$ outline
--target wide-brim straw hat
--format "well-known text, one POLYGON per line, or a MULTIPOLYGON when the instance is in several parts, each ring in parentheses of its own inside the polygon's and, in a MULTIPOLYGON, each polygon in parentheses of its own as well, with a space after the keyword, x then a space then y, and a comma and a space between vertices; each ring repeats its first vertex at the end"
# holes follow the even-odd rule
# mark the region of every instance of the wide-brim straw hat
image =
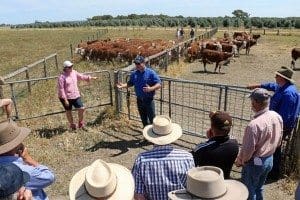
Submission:
POLYGON ((0 123, 0 154, 2 154, 10 151, 16 147, 23 142, 24 139, 28 136, 31 131, 30 129, 23 127, 19 127, 14 121, 9 119, 0 123))
POLYGON ((172 123, 170 118, 168 116, 162 115, 157 115, 153 120, 153 124, 151 125, 147 125, 143 130, 143 135, 145 139, 155 144, 160 145, 164 145, 173 143, 175 141, 181 137, 182 133, 182 129, 179 124, 173 123, 172 123))
POLYGON ((242 183, 238 181, 234 180, 224 180, 223 172, 220 168, 211 166, 204 166, 202 167, 193 168, 188 171, 187 178, 187 188, 185 189, 177 190, 169 192, 168 195, 169 199, 174 200, 182 200, 195 199, 202 200, 200 199, 222 200, 246 200, 248 197, 248 190, 246 186, 242 183))
POLYGON ((296 82, 292 79, 293 71, 293 70, 287 67, 283 66, 279 69, 279 70, 274 73, 279 76, 280 76, 285 79, 291 82, 292 83, 296 82))
POLYGON ((134 181, 133 177, 131 173, 128 169, 121 165, 113 163, 107 163, 99 159, 95 161, 90 165, 84 168, 77 172, 73 177, 70 183, 69 188, 69 196, 71 200, 92 200, 97 199, 116 200, 120 199, 125 200, 132 200, 134 196, 134 181))

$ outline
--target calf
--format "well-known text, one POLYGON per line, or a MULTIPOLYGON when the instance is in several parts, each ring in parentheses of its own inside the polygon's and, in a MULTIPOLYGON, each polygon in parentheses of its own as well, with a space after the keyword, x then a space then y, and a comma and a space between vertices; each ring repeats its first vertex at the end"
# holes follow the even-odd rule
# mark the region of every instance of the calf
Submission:
POLYGON ((229 58, 233 56, 233 54, 231 53, 215 51, 216 50, 211 50, 202 48, 201 51, 201 55, 202 61, 204 65, 204 70, 206 73, 206 63, 211 62, 215 62, 216 64, 214 72, 216 73, 217 68, 219 69, 218 71, 220 74, 221 67, 225 62, 229 62, 229 58))
POLYGON ((292 69, 295 69, 295 64, 296 60, 300 57, 300 48, 293 48, 291 52, 292 59, 291 64, 292 69))

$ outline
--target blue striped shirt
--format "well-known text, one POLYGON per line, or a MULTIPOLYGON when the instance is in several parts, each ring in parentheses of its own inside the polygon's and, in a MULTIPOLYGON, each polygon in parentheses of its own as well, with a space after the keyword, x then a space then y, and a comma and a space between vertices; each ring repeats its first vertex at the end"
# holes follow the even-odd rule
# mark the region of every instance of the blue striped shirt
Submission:
POLYGON ((194 167, 194 161, 192 155, 188 152, 184 150, 175 149, 170 145, 164 145, 162 146, 156 146, 151 150, 141 153, 140 153, 135 161, 132 171, 135 181, 135 193, 139 194, 143 194, 147 199, 156 200, 168 200, 168 192, 179 189, 182 189, 186 187, 186 176, 187 172, 190 168, 194 167))

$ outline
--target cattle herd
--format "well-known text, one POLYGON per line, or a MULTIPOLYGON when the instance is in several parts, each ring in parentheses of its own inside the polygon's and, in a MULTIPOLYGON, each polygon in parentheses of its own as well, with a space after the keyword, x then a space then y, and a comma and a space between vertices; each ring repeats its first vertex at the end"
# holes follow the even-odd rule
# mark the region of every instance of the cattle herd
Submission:
MULTIPOLYGON (((183 55, 188 62, 192 62, 196 60, 201 60, 203 63, 205 73, 206 71, 206 63, 216 63, 214 71, 216 73, 220 73, 222 65, 228 64, 234 57, 239 57, 241 49, 245 49, 245 54, 249 56, 250 49, 253 45, 257 44, 257 40, 260 38, 260 34, 249 34, 245 32, 234 32, 232 37, 232 39, 226 31, 223 38, 217 39, 212 39, 194 40, 188 44, 178 48, 178 52, 170 51, 170 54, 174 53, 179 55, 170 55, 170 58, 178 56, 183 55)), ((114 63, 115 61, 131 63, 134 58, 138 55, 141 55, 147 57, 157 54, 174 46, 176 42, 171 40, 167 41, 161 40, 156 40, 148 41, 140 39, 119 38, 114 40, 109 39, 103 40, 97 40, 79 43, 75 51, 75 52, 81 55, 83 59, 94 61, 105 61, 114 63)), ((292 57, 291 66, 294 70, 296 61, 300 54, 300 48, 294 48, 292 51, 292 57)))

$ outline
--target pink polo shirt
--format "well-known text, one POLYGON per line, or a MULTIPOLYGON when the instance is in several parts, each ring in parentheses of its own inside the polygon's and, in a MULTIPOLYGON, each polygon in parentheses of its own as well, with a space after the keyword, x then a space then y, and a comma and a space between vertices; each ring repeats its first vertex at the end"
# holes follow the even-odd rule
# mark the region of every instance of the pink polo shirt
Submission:
POLYGON ((80 94, 77 83, 79 79, 80 80, 90 81, 91 77, 92 76, 84 75, 82 74, 77 72, 76 70, 72 70, 70 73, 64 72, 59 76, 58 81, 58 97, 64 99, 75 99, 79 97, 80 97, 80 94))
POLYGON ((239 154, 237 158, 242 165, 246 162, 255 157, 264 157, 272 155, 280 144, 281 143, 283 127, 283 122, 281 116, 275 112, 269 110, 269 108, 264 109, 258 112, 254 115, 254 119, 249 123, 245 130, 242 146, 239 154))

